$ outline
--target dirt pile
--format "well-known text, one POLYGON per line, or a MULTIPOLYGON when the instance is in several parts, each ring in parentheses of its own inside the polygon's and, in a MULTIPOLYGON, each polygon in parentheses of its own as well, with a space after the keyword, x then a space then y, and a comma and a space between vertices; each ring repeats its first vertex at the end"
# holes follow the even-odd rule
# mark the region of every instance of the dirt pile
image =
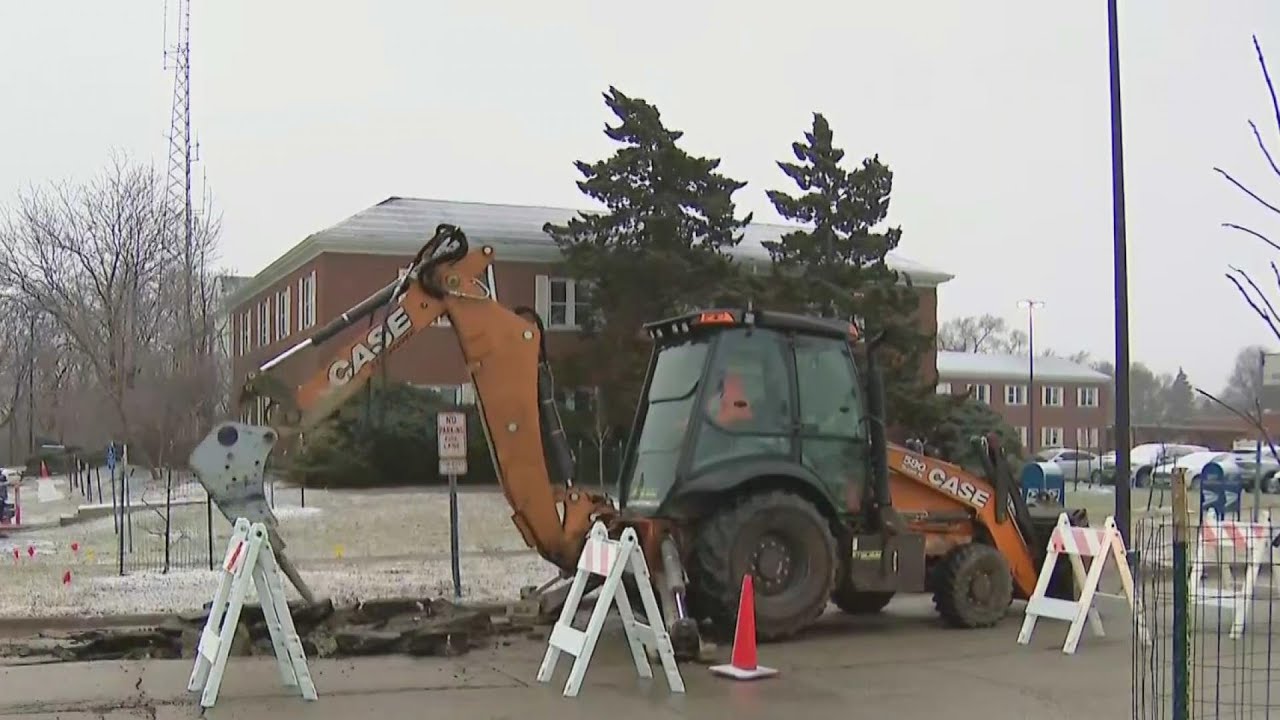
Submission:
MULTIPOLYGON (((533 628, 528 621, 516 619, 505 607, 462 607, 443 600, 407 598, 364 602, 349 608, 336 608, 328 599, 310 605, 300 602, 290 604, 294 623, 309 658, 344 657, 395 654, 422 656, 454 656, 512 634, 528 634, 533 628)), ((0 656, 24 662, 60 662, 127 659, 167 659, 192 658, 208 613, 208 605, 202 612, 173 617, 160 624, 147 627, 99 629, 43 634, 0 646, 0 656)), ((246 604, 242 611, 231 650, 231 656, 272 655, 273 649, 261 606, 246 604)))

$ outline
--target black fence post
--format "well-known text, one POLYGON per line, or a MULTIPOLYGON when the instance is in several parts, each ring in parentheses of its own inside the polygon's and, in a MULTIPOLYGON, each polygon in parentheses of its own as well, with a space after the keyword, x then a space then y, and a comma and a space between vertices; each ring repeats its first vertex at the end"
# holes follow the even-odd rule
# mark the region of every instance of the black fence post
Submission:
POLYGON ((207 536, 208 558, 208 566, 211 571, 214 569, 214 554, 213 522, 212 503, 211 497, 206 492, 207 536))
POLYGON ((131 495, 129 486, 132 473, 131 471, 122 470, 122 491, 123 503, 126 515, 125 521, 128 534, 129 552, 131 555, 134 551, 132 528, 131 495))
POLYGON ((117 534, 121 534, 121 525, 122 515, 117 508, 123 504, 117 501, 116 475, 114 466, 109 469, 109 480, 111 488, 112 506, 113 528, 117 534))
POLYGON ((94 475, 96 476, 96 480, 98 495, 98 504, 103 504, 103 493, 101 479, 100 468, 94 467, 94 475))
POLYGON ((165 529, 164 542, 164 573, 168 573, 170 569, 171 553, 170 547, 171 543, 171 503, 172 481, 172 468, 168 468, 166 475, 165 529))
POLYGON ((117 541, 118 571, 120 576, 125 576, 125 551, 123 525, 124 521, 123 514, 123 502, 115 503, 114 480, 113 476, 113 517, 116 521, 115 524, 117 528, 117 541), (119 508, 119 514, 117 514, 117 508, 119 508))

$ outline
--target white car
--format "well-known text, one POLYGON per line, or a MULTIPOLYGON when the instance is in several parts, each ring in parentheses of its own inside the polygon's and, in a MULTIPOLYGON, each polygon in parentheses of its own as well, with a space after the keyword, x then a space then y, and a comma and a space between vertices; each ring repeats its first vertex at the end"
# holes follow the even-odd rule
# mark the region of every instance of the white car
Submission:
POLYGON ((1210 462, 1217 462, 1228 472, 1238 472, 1239 468, 1235 462, 1232 453, 1219 451, 1203 451, 1190 453, 1179 458, 1175 461, 1165 462, 1154 467, 1150 477, 1153 485, 1170 486, 1174 468, 1182 468, 1186 470, 1186 479, 1189 486, 1198 486, 1203 468, 1210 462))
MULTIPOLYGON (((1173 443, 1148 443, 1136 446, 1130 450, 1130 482, 1135 487, 1143 487, 1150 484, 1151 474, 1156 466, 1173 461, 1190 454, 1200 452, 1211 452, 1207 446, 1173 443)), ((1102 466, 1099 480, 1114 482, 1116 469, 1116 452, 1110 452, 1102 455, 1102 466)))
POLYGON ((1064 448, 1046 448, 1037 452, 1034 459, 1038 462, 1053 463, 1061 469, 1065 480, 1073 482, 1087 481, 1091 478, 1097 478, 1100 473, 1102 465, 1101 458, 1087 451, 1064 448))
POLYGON ((12 485, 18 485, 20 482, 24 468, 18 467, 7 467, 5 468, 0 468, 0 476, 2 476, 5 482, 7 482, 12 485))

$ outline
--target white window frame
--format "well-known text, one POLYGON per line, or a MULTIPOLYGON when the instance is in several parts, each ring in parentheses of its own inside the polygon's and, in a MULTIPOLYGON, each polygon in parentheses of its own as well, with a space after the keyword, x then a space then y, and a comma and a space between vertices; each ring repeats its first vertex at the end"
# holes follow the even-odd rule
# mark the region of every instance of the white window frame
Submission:
POLYGON ((984 383, 971 383, 967 385, 967 390, 973 390, 973 398, 986 404, 990 404, 991 390, 990 384, 984 383))
POLYGON ((1022 406, 1026 405, 1027 397, 1027 386, 1023 384, 1005 384, 1005 404, 1009 406, 1022 406))
POLYGON ((1042 386, 1041 398, 1043 407, 1063 407, 1064 389, 1062 386, 1050 385, 1042 386))
POLYGON ((298 331, 304 331, 316 325, 316 271, 313 269, 307 274, 300 277, 298 281, 298 331))
POLYGON ((1024 449, 1028 447, 1028 428, 1025 426, 1018 426, 1016 429, 1020 443, 1024 449))
POLYGON ((245 355, 252 351, 253 347, 252 318, 252 314, 250 310, 239 314, 240 332, 240 355, 245 355))
POLYGON ((292 307, 291 298, 291 287, 287 286, 281 290, 277 291, 275 301, 276 305, 275 322, 275 341, 282 341, 291 334, 291 311, 292 307))
POLYGON ((1076 435, 1077 448, 1092 450, 1098 448, 1099 430, 1097 427, 1078 427, 1076 435))
POLYGON ((950 382, 939 382, 936 387, 937 394, 942 395, 950 395, 952 394, 950 382))
POLYGON ((1077 406, 1083 408, 1095 408, 1099 407, 1100 394, 1098 386, 1082 386, 1077 388, 1077 406))
POLYGON ((1040 444, 1040 448, 1058 448, 1063 447, 1062 441, 1063 439, 1063 428, 1045 426, 1040 429, 1041 433, 1040 444))
POLYGON ((270 297, 262 300, 258 307, 258 346, 263 347, 271 344, 270 323, 270 297))
POLYGON ((583 318, 577 318, 578 311, 577 292, 579 283, 571 278, 560 276, 537 275, 535 279, 535 308, 548 330, 581 330, 583 318), (554 305, 565 305, 565 321, 560 323, 553 323, 551 312, 553 304, 551 300, 552 288, 555 283, 562 283, 565 287, 565 301, 554 305))

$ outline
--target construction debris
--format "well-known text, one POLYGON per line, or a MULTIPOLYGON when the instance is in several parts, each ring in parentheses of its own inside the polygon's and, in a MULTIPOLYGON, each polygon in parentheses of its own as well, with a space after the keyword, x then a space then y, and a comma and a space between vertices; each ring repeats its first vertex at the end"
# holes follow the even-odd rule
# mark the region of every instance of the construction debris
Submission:
MULTIPOLYGON (((531 633, 533 625, 509 612, 505 606, 465 607, 444 600, 407 598, 364 602, 348 608, 335 608, 329 599, 310 604, 299 602, 290 604, 294 622, 308 657, 319 658, 399 654, 418 656, 457 656, 507 635, 531 633)), ((192 658, 209 610, 207 604, 202 612, 176 616, 154 626, 39 633, 33 637, 0 645, 0 656, 9 662, 36 663, 105 660, 168 659, 192 658)), ((271 655, 273 651, 261 605, 245 603, 231 651, 232 656, 271 655)))

